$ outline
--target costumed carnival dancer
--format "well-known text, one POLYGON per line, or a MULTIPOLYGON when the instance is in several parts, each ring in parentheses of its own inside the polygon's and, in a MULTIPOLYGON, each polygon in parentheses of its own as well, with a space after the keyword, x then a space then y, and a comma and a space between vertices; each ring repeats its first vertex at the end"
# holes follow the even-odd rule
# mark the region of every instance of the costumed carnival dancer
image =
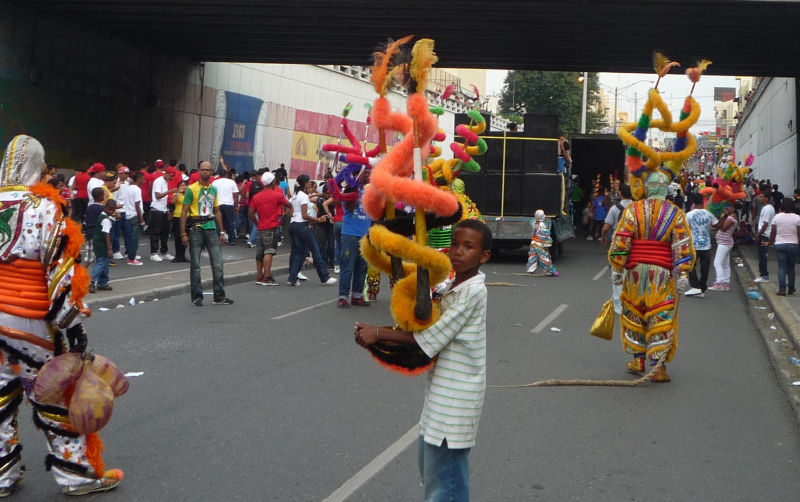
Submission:
POLYGON ((560 275, 552 262, 550 254, 547 248, 551 247, 553 243, 548 226, 545 220, 545 214, 543 210, 539 209, 535 213, 532 225, 532 233, 527 265, 526 273, 544 276, 552 276, 556 277, 560 275))
POLYGON ((64 204, 56 189, 40 181, 44 166, 44 149, 36 139, 23 134, 13 138, 7 147, 0 170, 0 351, 0 496, 4 497, 22 486, 24 468, 21 457, 22 446, 19 442, 17 417, 23 394, 27 395, 34 408, 33 421, 44 432, 49 448, 46 464, 65 494, 79 495, 108 490, 118 486, 123 472, 117 469, 106 470, 101 456, 102 442, 96 432, 81 434, 69 414, 65 399, 58 405, 36 401, 32 392, 39 370, 57 355, 66 351, 83 353, 88 345, 81 321, 89 314, 82 300, 88 290, 89 275, 80 264, 80 250, 83 242, 80 227, 64 215, 64 204), (64 334, 70 346, 65 347, 64 334))
MULTIPOLYGON (((627 146, 626 163, 634 201, 625 210, 616 230, 609 252, 613 283, 622 285, 621 335, 624 349, 635 357, 627 365, 628 370, 644 374, 647 357, 653 366, 663 357, 665 363, 671 361, 678 344, 678 299, 689 287, 688 273, 693 269, 695 258, 690 229, 683 211, 666 199, 669 183, 679 175, 681 164, 696 150, 696 140, 687 130, 699 117, 700 107, 690 94, 684 102, 679 122, 673 123, 670 113, 657 91, 657 86, 651 90, 638 123, 624 124, 618 133, 627 146), (649 127, 678 133, 672 152, 658 152, 644 144, 649 127), (651 119, 654 106, 661 113, 661 119, 651 119), (676 282, 674 274, 680 275, 676 282)), ((656 70, 660 79, 676 64, 657 54, 655 58, 656 70)), ((692 82, 696 83, 702 71, 710 62, 702 61, 698 67, 686 70, 692 82)), ((654 376, 653 382, 667 382, 671 379, 663 364, 654 376)))
POLYGON ((485 395, 486 330, 485 326, 487 291, 479 267, 490 258, 491 232, 484 223, 476 220, 461 221, 454 228, 448 256, 427 245, 428 229, 450 225, 462 219, 464 209, 455 195, 439 188, 433 176, 423 177, 423 168, 432 151, 431 143, 439 127, 424 95, 430 66, 437 60, 431 39, 419 39, 412 48, 410 64, 397 60, 398 48, 412 37, 406 37, 388 45, 385 51, 377 52, 372 77, 380 96, 373 107, 373 121, 378 129, 400 131, 403 136, 374 168, 363 198, 364 207, 375 222, 361 242, 362 253, 369 262, 396 280, 392 293, 391 310, 395 323, 393 327, 355 323, 355 342, 368 349, 376 360, 390 369, 411 375, 429 372, 421 418, 418 461, 426 500, 469 500, 469 453, 474 444, 485 395), (410 74, 407 115, 392 111, 385 94, 392 76, 410 74), (395 212, 396 201, 413 208, 414 213, 395 212), (438 284, 435 297, 431 296, 431 284, 438 284), (455 270, 455 278, 446 281, 450 270, 455 270), (458 361, 470 360, 468 367, 458 361))

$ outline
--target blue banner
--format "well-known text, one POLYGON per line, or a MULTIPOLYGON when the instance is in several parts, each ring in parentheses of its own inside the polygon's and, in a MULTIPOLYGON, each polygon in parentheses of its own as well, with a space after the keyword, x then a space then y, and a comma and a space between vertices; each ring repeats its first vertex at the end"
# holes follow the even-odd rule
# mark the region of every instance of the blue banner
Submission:
POLYGON ((227 167, 235 169, 237 173, 252 171, 254 167, 253 156, 254 144, 257 121, 263 103, 261 99, 226 91, 226 119, 224 135, 221 151, 222 158, 227 167))

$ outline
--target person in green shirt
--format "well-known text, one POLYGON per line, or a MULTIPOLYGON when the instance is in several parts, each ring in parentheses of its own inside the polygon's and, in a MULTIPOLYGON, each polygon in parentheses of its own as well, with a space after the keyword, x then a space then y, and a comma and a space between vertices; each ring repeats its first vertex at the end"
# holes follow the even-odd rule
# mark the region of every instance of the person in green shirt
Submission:
POLYGON ((103 291, 111 291, 112 287, 108 284, 109 280, 109 267, 110 261, 113 256, 113 252, 110 238, 114 215, 117 208, 117 203, 115 199, 108 199, 105 203, 103 212, 99 213, 92 238, 94 252, 96 256, 91 275, 91 282, 89 286, 90 293, 94 293, 98 290, 103 291))
POLYGON ((217 191, 210 183, 212 171, 211 162, 204 161, 199 164, 200 180, 186 188, 180 220, 181 241, 190 249, 190 266, 191 300, 196 306, 203 306, 203 292, 200 267, 200 257, 203 246, 208 250, 211 265, 213 281, 213 304, 218 305, 229 305, 234 302, 225 295, 223 272, 223 259, 220 245, 226 242, 226 232, 217 232, 217 228, 222 228, 222 223, 217 191))

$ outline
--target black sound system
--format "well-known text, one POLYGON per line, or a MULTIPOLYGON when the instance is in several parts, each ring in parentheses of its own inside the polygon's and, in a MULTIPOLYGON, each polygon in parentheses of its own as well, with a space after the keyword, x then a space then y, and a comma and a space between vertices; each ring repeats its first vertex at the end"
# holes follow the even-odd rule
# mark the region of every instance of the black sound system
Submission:
MULTIPOLYGON (((556 141, 537 139, 542 138, 558 138, 558 117, 553 115, 543 115, 525 114, 524 119, 524 132, 505 132, 493 130, 489 126, 482 135, 487 143, 488 151, 483 155, 474 158, 482 166, 479 173, 463 173, 459 176, 465 183, 466 193, 476 204, 481 213, 489 215, 499 215, 502 209, 504 216, 532 216, 536 210, 543 209, 547 215, 557 215, 561 213, 563 198, 562 186, 563 178, 558 172, 558 145, 556 141), (505 171, 505 186, 503 186, 503 171, 505 171), (502 206, 503 195, 505 202, 502 206)), ((455 126, 462 123, 469 124, 470 120, 466 114, 455 114, 455 126)))

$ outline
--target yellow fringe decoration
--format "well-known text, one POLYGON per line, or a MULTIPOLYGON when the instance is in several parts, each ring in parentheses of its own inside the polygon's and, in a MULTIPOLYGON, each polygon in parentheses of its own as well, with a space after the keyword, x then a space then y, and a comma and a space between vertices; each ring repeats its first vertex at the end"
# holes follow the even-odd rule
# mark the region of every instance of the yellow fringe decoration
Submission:
POLYGON ((423 38, 415 42, 411 52, 412 58, 410 68, 410 76, 416 83, 416 92, 420 93, 424 92, 427 88, 429 72, 431 68, 439 59, 434 52, 434 39, 423 38))

